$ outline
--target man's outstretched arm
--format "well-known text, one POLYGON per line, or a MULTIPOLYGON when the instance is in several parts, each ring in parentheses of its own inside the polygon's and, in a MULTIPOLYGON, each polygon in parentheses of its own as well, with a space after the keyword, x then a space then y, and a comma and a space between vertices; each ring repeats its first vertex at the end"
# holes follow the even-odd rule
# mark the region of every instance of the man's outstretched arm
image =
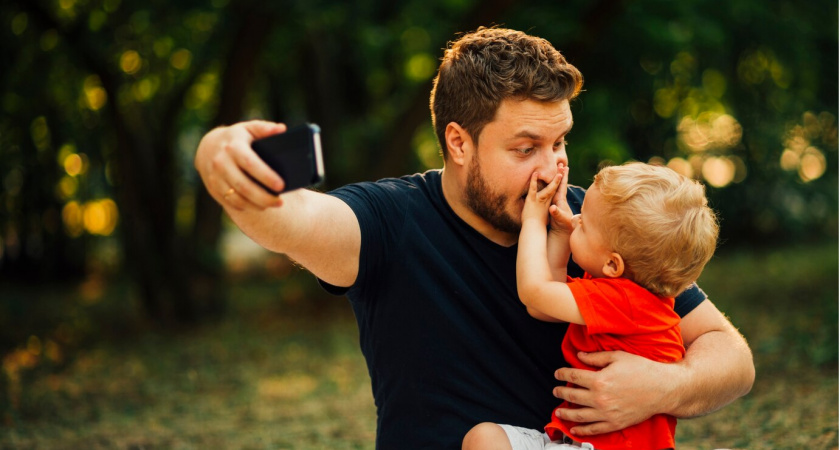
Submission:
POLYGON ((621 351, 580 354, 582 362, 602 369, 596 372, 569 368, 559 369, 555 375, 558 380, 577 384, 577 388, 562 386, 555 388, 554 393, 557 397, 586 407, 578 409, 562 409, 557 413, 561 418, 585 424, 574 428, 572 432, 581 436, 599 434, 622 429, 640 422, 656 414, 663 413, 682 418, 701 416, 717 410, 749 392, 754 382, 755 371, 751 352, 744 338, 710 301, 706 300, 682 319, 681 327, 687 351, 684 359, 676 363, 660 363, 621 351))
POLYGON ((253 180, 257 180, 279 192, 284 189, 284 181, 260 159, 250 146, 254 140, 286 131, 286 125, 262 121, 250 121, 213 129, 202 138, 195 156, 195 166, 210 195, 221 205, 229 216, 244 233, 257 243, 269 250, 285 254, 321 279, 335 286, 351 286, 357 277, 361 239, 361 231, 355 215, 348 205, 335 197, 301 188, 278 196, 270 194, 253 180))

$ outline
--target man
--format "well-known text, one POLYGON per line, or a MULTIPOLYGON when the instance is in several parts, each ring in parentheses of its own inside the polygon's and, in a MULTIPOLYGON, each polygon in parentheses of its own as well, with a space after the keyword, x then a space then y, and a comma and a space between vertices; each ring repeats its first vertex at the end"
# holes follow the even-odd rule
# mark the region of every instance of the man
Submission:
MULTIPOLYGON (((377 448, 458 448, 465 433, 476 424, 487 421, 539 428, 558 401, 554 396, 587 407, 559 412, 565 419, 586 424, 572 430, 579 435, 598 434, 627 427, 660 412, 686 418, 714 411, 749 391, 755 374, 747 343, 697 287, 692 288, 676 300, 687 357, 677 364, 662 364, 622 352, 580 354, 581 361, 603 369, 594 373, 567 368, 558 348, 567 326, 532 319, 516 295, 515 262, 520 216, 532 173, 538 172, 541 183, 549 182, 567 162, 565 139, 573 124, 569 103, 580 91, 583 77, 547 41, 512 30, 482 28, 453 42, 445 53, 432 93, 433 120, 444 156, 444 168, 401 178, 346 186, 328 194, 298 190, 274 197, 250 180, 246 173, 279 192, 284 182, 251 151, 250 142, 286 130, 284 125, 256 121, 215 129, 202 138, 194 162, 208 190, 244 232, 267 249, 287 255, 317 276, 329 291, 349 297, 360 327, 360 343, 369 369, 378 416, 377 448)), ((584 190, 570 187, 569 204, 578 213, 584 190)))

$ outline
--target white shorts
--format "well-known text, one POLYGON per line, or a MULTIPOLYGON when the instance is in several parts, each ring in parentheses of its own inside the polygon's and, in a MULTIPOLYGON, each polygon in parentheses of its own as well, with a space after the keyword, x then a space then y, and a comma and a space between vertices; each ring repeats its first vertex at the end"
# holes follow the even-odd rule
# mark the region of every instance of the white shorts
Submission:
POLYGON ((587 449, 592 450, 595 448, 589 443, 577 443, 568 438, 568 444, 561 441, 551 441, 547 434, 537 430, 509 425, 499 425, 505 432, 509 440, 513 450, 544 450, 579 449, 587 449))

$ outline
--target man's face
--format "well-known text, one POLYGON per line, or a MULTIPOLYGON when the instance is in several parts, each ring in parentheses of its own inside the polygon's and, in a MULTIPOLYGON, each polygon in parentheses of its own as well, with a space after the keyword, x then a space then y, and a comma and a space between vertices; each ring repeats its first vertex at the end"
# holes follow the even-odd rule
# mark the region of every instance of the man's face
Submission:
POLYGON ((572 127, 572 116, 568 101, 552 102, 541 102, 530 100, 507 99, 500 104, 493 121, 487 124, 480 134, 476 151, 469 163, 466 191, 467 204, 475 214, 499 231, 513 234, 518 233, 521 227, 521 213, 528 190, 531 174, 538 171, 541 187, 552 180, 557 173, 559 163, 568 164, 565 139, 572 127))

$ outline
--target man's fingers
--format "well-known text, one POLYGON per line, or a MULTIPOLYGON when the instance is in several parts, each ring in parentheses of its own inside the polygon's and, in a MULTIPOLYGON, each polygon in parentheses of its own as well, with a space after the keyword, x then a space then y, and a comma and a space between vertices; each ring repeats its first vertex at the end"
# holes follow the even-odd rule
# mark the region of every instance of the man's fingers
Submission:
POLYGON ((603 368, 615 361, 618 356, 616 352, 593 352, 595 353, 578 352, 578 358, 585 364, 598 368, 603 368))
POLYGON ((617 431, 624 428, 613 425, 607 422, 597 422, 591 423, 574 427, 570 430, 575 436, 589 436, 607 433, 610 432, 617 431))
POLYGON ((268 192, 248 177, 236 163, 231 161, 234 157, 231 150, 219 154, 213 159, 214 175, 208 189, 212 183, 216 198, 235 209, 242 210, 251 207, 261 209, 279 205, 278 197, 268 192))
POLYGON ((556 416, 562 419, 582 424, 586 424, 595 423, 603 420, 603 416, 602 418, 595 409, 587 407, 583 407, 581 408, 557 408, 555 412, 556 416))
POLYGON ((559 386, 554 388, 553 393, 555 397, 578 405, 589 406, 593 406, 594 400, 591 392, 585 389, 569 387, 567 386, 559 386))
POLYGON ((279 205, 279 200, 278 196, 268 192, 243 173, 240 172, 230 175, 229 182, 232 188, 236 191, 237 197, 242 199, 246 207, 249 205, 259 209, 263 209, 279 205))
POLYGON ((252 210, 261 210, 266 209, 251 202, 246 198, 239 194, 235 192, 229 195, 225 195, 224 199, 224 203, 230 207, 234 209, 239 211, 252 210))
POLYGON ((562 368, 555 371, 555 377, 557 380, 575 384, 575 385, 587 388, 591 388, 597 374, 597 372, 584 369, 566 368, 562 368))
POLYGON ((278 197, 259 186, 255 180, 276 191, 281 191, 284 187, 283 179, 267 165, 254 151, 250 144, 254 138, 263 137, 285 131, 286 125, 263 121, 250 121, 240 125, 251 135, 247 138, 232 138, 224 144, 224 151, 219 153, 214 159, 213 163, 224 184, 223 189, 232 188, 236 191, 237 196, 226 196, 225 201, 230 205, 242 209, 254 208, 263 209, 278 205, 278 197))
POLYGON ((261 120, 254 120, 243 123, 244 128, 249 132, 254 139, 259 139, 280 133, 285 132, 287 128, 285 124, 261 120))
POLYGON ((250 146, 245 148, 231 148, 231 153, 234 159, 241 170, 272 190, 280 192, 286 186, 281 177, 264 162, 253 150, 250 146))

